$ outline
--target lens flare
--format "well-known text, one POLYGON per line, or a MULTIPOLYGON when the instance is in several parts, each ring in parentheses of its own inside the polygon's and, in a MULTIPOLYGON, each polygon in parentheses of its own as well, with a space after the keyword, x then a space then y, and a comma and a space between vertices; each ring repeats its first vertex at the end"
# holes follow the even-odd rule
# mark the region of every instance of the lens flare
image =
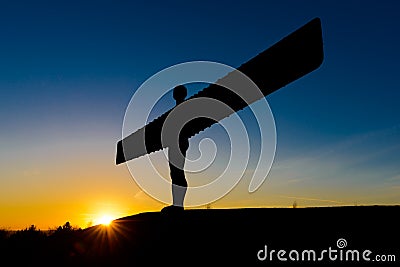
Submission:
POLYGON ((113 220, 113 219, 114 218, 109 215, 105 215, 101 216, 101 217, 97 219, 97 224, 101 224, 102 225, 107 226, 111 224, 113 220))

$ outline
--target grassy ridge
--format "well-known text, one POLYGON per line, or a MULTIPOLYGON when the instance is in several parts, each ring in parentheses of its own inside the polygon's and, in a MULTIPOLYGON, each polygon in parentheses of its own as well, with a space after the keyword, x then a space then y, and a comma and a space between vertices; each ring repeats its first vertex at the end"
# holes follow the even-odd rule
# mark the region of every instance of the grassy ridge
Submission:
MULTIPOLYGON (((400 231, 396 216, 400 211, 400 206, 357 206, 351 207, 302 208, 265 208, 188 210, 179 216, 169 216, 158 212, 144 213, 115 220, 110 226, 94 226, 86 229, 60 228, 49 234, 45 234, 35 229, 30 229, 8 236, 4 231, 0 232, 0 242, 3 259, 7 258, 16 264, 25 263, 46 265, 91 266, 130 266, 148 264, 168 264, 191 265, 195 263, 251 266, 256 265, 284 265, 276 259, 272 262, 258 260, 257 253, 267 245, 269 250, 307 250, 312 249, 318 252, 327 248, 337 249, 337 240, 343 238, 348 243, 344 249, 371 250, 374 254, 388 254, 397 256, 397 265, 400 260, 400 231)), ((329 262, 323 263, 336 264, 344 263, 339 261, 329 262)), ((385 262, 385 265, 395 266, 396 263, 385 262)), ((299 262, 285 262, 289 265, 299 264, 299 262)))

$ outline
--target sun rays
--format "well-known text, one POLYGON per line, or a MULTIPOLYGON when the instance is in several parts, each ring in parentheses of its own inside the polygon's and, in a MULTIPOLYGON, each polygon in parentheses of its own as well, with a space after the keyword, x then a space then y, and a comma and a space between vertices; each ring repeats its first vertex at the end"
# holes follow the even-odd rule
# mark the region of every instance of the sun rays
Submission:
POLYGON ((109 226, 112 222, 114 219, 113 217, 107 214, 103 215, 99 218, 96 220, 96 224, 100 224, 104 226, 109 226))

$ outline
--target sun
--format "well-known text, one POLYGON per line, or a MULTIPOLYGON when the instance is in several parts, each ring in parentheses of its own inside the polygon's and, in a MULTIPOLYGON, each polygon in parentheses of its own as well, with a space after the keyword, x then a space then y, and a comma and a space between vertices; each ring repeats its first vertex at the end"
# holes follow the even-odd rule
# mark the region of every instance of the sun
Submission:
POLYGON ((107 226, 111 224, 113 220, 113 219, 114 218, 109 215, 105 215, 101 216, 101 217, 97 219, 97 223, 102 225, 107 226))

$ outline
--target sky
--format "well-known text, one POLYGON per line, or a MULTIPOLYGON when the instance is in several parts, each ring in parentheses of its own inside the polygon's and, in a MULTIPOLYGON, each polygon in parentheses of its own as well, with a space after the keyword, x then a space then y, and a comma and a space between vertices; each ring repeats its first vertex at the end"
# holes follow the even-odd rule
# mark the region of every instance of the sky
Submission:
MULTIPOLYGON (((235 189, 221 199, 211 204, 213 208, 262 207, 290 207, 296 200, 298 207, 344 205, 400 205, 400 82, 398 77, 400 68, 399 2, 395 1, 173 1, 166 3, 162 1, 17 1, 1 1, 0 14, 0 228, 21 229, 33 224, 42 229, 54 228, 68 221, 80 227, 96 224, 101 217, 107 215, 115 218, 148 211, 158 211, 165 205, 146 195, 137 185, 124 165, 115 166, 115 145, 122 135, 123 118, 130 99, 143 82, 159 71, 176 64, 196 60, 209 60, 237 67, 315 17, 322 20, 324 47, 324 61, 319 69, 266 97, 275 119, 277 139, 275 159, 267 179, 257 191, 250 194, 247 190, 249 179, 244 177, 235 189)), ((166 170, 166 162, 158 160, 159 168, 166 170)), ((169 100, 165 100, 166 107, 174 104, 169 100)), ((206 135, 213 139, 213 130, 206 135)))

